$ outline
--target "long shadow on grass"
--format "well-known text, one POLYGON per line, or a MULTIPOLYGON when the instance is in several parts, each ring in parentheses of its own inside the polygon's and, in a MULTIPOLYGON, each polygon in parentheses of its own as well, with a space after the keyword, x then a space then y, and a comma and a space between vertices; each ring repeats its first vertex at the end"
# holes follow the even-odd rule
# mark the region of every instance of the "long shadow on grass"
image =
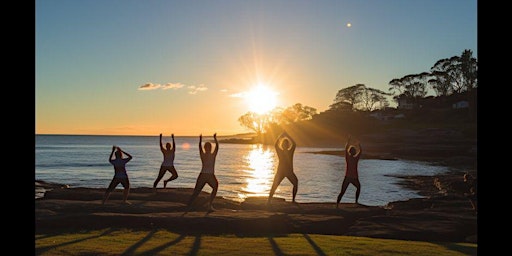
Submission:
POLYGON ((109 228, 109 229, 98 235, 91 236, 66 242, 60 244, 47 246, 36 248, 35 253, 36 251, 36 255, 42 254, 43 253, 47 251, 55 248, 72 244, 77 243, 91 239, 98 238, 102 236, 107 235, 113 232, 114 230, 111 228, 109 228))
POLYGON ((304 233, 303 234, 303 235, 305 238, 310 244, 319 256, 326 256, 326 255, 320 247, 310 238, 308 234, 304 233))
POLYGON ((278 245, 273 238, 274 237, 269 236, 268 239, 270 243, 275 254, 275 255, 280 256, 284 256, 284 254, 281 249, 280 249, 278 245))
POLYGON ((156 230, 152 230, 143 238, 136 243, 131 246, 124 251, 121 255, 132 255, 135 251, 138 248, 143 244, 149 240, 156 232, 156 230))
POLYGON ((186 237, 186 235, 182 234, 180 236, 173 240, 163 244, 159 246, 141 253, 140 255, 154 255, 163 250, 178 243, 186 237))
POLYGON ((477 248, 466 245, 451 243, 436 243, 436 244, 444 247, 448 249, 448 250, 455 251, 462 253, 466 255, 477 255, 477 248))
POLYGON ((190 252, 189 251, 189 255, 197 255, 198 252, 201 244, 201 236, 196 234, 195 239, 190 252))

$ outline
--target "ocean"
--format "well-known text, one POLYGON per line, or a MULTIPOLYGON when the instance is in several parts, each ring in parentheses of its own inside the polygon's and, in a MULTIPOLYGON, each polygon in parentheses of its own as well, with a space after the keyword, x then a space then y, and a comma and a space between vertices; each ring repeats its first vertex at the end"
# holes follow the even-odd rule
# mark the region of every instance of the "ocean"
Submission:
MULTIPOLYGON (((107 160, 113 145, 117 145, 134 157, 126 166, 132 187, 152 187, 163 159, 159 146, 159 136, 107 136, 85 135, 35 135, 35 180, 65 184, 74 187, 106 188, 114 175, 114 169, 107 160)), ((215 173, 219 182, 218 196, 241 202, 248 197, 259 196, 267 197, 272 183, 277 164, 277 156, 273 146, 245 144, 220 143, 218 155, 216 160, 215 173)), ((360 203, 373 206, 383 206, 390 202, 421 197, 416 192, 397 185, 398 179, 391 175, 434 175, 449 171, 448 167, 431 165, 423 162, 402 160, 387 160, 361 159, 359 163, 359 173, 361 186, 360 203)), ((325 150, 342 150, 343 148, 328 148, 296 147, 294 159, 294 169, 299 181, 296 200, 301 203, 324 202, 336 202, 345 172, 345 159, 340 156, 310 153, 325 150)), ((175 137, 176 147, 175 167, 180 177, 166 184, 168 188, 193 188, 201 167, 198 145, 199 137, 175 137)), ((278 188, 274 196, 291 201, 292 184, 285 178, 278 188)), ((355 202, 355 188, 350 184, 341 202, 355 202)), ((163 180, 171 176, 168 171, 158 185, 159 189, 163 187, 163 180)), ((163 136, 163 143, 172 142, 170 136, 163 136)), ((214 139, 209 136, 203 136, 203 143, 214 139)), ((211 192, 211 188, 207 184, 202 191, 211 192)))

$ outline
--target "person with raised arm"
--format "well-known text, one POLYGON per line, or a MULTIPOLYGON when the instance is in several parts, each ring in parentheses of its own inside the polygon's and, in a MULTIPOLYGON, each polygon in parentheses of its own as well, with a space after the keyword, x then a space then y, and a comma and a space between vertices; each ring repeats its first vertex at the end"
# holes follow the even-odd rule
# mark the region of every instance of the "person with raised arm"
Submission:
POLYGON ((172 176, 168 179, 164 181, 164 187, 165 189, 168 182, 178 178, 178 174, 174 166, 174 163, 176 146, 174 138, 174 134, 171 134, 172 140, 172 149, 171 145, 168 141, 165 148, 163 147, 162 138, 162 132, 160 135, 160 149, 163 155, 163 161, 160 167, 159 173, 153 185, 154 192, 156 193, 156 189, 157 185, 164 176, 167 171, 171 172, 172 176))
POLYGON ((133 157, 128 153, 122 150, 121 148, 114 145, 111 152, 109 157, 109 161, 114 167, 115 174, 108 187, 105 193, 102 202, 103 205, 107 201, 111 193, 120 182, 124 188, 123 195, 123 203, 130 204, 127 200, 130 189, 130 185, 129 180, 126 169, 126 165, 133 157), (115 150, 115 157, 113 160, 112 158, 115 150), (123 158, 123 154, 127 156, 127 158, 123 158))
POLYGON ((202 133, 199 137, 199 150, 200 158, 202 162, 202 168, 198 177, 196 181, 196 185, 188 203, 189 208, 207 183, 212 189, 210 197, 209 206, 209 211, 214 211, 213 202, 216 196, 218 188, 218 181, 215 175, 215 162, 216 158, 219 148, 219 144, 215 133, 213 136, 215 143, 215 148, 212 153, 212 146, 210 142, 206 142, 204 145, 204 151, 202 145, 202 133))
POLYGON ((349 184, 353 184, 356 188, 355 202, 357 205, 361 189, 361 185, 358 176, 358 164, 360 157, 362 153, 362 148, 359 141, 357 144, 357 147, 351 144, 351 135, 349 135, 345 147, 345 154, 346 170, 344 179, 341 187, 341 191, 337 198, 336 208, 337 208, 349 184))
POLYGON ((293 203, 297 202, 295 200, 298 188, 298 179, 294 172, 293 163, 293 158, 296 144, 292 137, 285 131, 276 139, 275 146, 279 162, 277 169, 269 195, 268 199, 267 204, 270 204, 274 194, 277 188, 284 178, 286 178, 293 184, 292 201, 293 203))

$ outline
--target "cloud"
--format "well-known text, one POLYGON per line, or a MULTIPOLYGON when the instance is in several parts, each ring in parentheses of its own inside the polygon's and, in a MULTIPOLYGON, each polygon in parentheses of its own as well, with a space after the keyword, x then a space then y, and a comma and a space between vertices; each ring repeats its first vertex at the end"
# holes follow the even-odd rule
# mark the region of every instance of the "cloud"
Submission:
POLYGON ((163 91, 164 90, 171 89, 179 89, 185 86, 184 84, 178 83, 168 83, 162 86, 163 91))
POLYGON ((143 85, 142 85, 137 89, 140 90, 154 90, 162 87, 161 86, 160 84, 147 83, 143 85))
POLYGON ((154 90, 159 89, 166 90, 170 89, 177 90, 183 88, 187 88, 189 94, 196 94, 200 92, 208 90, 206 86, 202 84, 197 86, 193 85, 188 86, 184 84, 180 83, 170 83, 170 82, 163 85, 154 83, 147 83, 143 85, 139 86, 138 90, 154 90))
POLYGON ((196 86, 192 85, 187 87, 189 90, 189 94, 197 94, 197 93, 202 91, 206 91, 208 88, 202 84, 198 86, 196 86))
POLYGON ((241 92, 237 93, 231 94, 228 96, 238 98, 243 98, 248 94, 245 92, 241 92))

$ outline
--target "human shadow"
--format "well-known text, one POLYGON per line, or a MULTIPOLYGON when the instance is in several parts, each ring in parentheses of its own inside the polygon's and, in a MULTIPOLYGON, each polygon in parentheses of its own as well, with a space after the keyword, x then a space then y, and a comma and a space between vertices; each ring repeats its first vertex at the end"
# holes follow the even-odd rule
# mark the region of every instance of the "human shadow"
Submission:
POLYGON ((140 253, 140 255, 154 255, 163 250, 178 243, 183 240, 186 236, 187 235, 182 234, 173 240, 156 247, 152 249, 140 253))
POLYGON ((271 245, 273 252, 274 250, 275 255, 279 256, 283 256, 285 255, 273 238, 274 237, 269 236, 268 239, 271 245))
POLYGON ((436 244, 444 247, 449 250, 454 251, 456 251, 464 254, 465 255, 477 255, 477 248, 465 245, 452 243, 436 243, 436 244))
POLYGON ((191 250, 188 255, 197 255, 198 252, 200 248, 201 244, 201 235, 196 235, 195 238, 194 242, 192 246, 191 250))
POLYGON ((132 255, 135 251, 138 248, 143 244, 149 240, 156 232, 156 230, 154 229, 151 231, 143 238, 136 243, 131 246, 124 251, 121 255, 132 255))
POLYGON ((304 233, 303 234, 304 238, 308 241, 313 248, 317 254, 318 255, 322 256, 326 256, 326 255, 320 247, 310 238, 308 234, 304 233))
POLYGON ((47 246, 36 248, 35 252, 37 256, 38 255, 41 254, 49 250, 59 247, 77 243, 88 240, 101 237, 102 236, 107 235, 113 232, 114 230, 111 228, 110 228, 98 235, 91 236, 66 242, 54 245, 47 246))

